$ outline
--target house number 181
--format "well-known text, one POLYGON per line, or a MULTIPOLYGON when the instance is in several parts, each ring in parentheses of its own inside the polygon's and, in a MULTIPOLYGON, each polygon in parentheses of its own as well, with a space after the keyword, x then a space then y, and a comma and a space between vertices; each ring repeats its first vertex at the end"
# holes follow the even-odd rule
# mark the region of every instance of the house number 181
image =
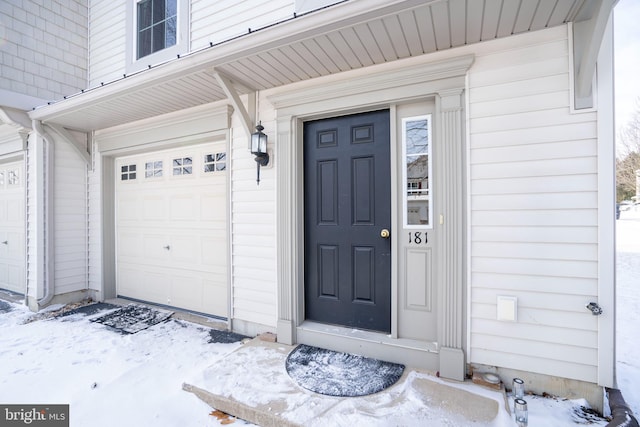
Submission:
POLYGON ((427 244, 428 242, 428 237, 427 233, 425 233, 418 231, 414 231, 416 232, 409 232, 409 244, 427 244))

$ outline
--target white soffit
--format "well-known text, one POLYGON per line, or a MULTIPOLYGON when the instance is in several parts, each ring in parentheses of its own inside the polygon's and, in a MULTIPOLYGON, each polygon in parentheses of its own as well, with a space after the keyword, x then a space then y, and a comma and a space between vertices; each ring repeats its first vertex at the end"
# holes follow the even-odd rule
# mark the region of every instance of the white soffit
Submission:
POLYGON ((314 78, 511 35, 591 19, 599 0, 350 0, 290 19, 245 35, 175 59, 169 62, 36 109, 29 114, 31 118, 82 131, 98 130, 228 98, 214 75, 214 68, 228 76, 240 94, 279 86, 314 78))

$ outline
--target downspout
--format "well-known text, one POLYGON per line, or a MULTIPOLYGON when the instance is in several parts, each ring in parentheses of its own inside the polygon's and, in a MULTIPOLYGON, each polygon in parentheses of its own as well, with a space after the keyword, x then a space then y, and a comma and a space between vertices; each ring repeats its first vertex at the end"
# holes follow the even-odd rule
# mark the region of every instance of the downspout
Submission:
POLYGON ((44 233, 45 261, 44 265, 45 269, 44 274, 44 296, 37 301, 38 309, 50 303, 54 296, 54 227, 53 204, 53 192, 54 176, 53 169, 54 161, 53 142, 51 136, 45 131, 41 121, 36 120, 32 120, 33 127, 38 135, 42 137, 44 141, 44 222, 45 226, 44 233))
POLYGON ((609 403, 613 420, 609 423, 608 423, 606 427, 638 427, 639 425, 630 408, 625 401, 619 389, 607 388, 609 403))

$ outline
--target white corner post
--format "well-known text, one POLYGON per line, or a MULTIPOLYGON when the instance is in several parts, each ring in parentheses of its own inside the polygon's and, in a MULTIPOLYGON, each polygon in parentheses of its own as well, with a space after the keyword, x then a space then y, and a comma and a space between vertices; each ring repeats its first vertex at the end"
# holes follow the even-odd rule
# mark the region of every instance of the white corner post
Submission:
POLYGON ((439 360, 440 365, 439 372, 442 377, 461 381, 465 380, 465 355, 462 347, 463 343, 464 300, 463 289, 465 273, 464 254, 465 235, 464 224, 464 184, 465 180, 464 161, 465 154, 464 146, 463 89, 452 89, 439 92, 436 101, 439 139, 435 159, 438 167, 446 168, 451 179, 437 183, 437 191, 440 196, 440 210, 436 212, 440 217, 440 237, 438 241, 438 252, 447 260, 449 265, 437 273, 441 284, 438 340, 440 345, 439 360))
MULTIPOLYGON (((277 246, 278 278, 278 305, 277 340, 282 343, 292 345, 295 341, 296 324, 294 303, 297 299, 296 277, 298 269, 298 263, 291 261, 297 259, 296 228, 296 216, 295 205, 297 186, 297 181, 294 177, 294 169, 287 167, 278 167, 277 172, 277 205, 291 207, 280 211, 277 221, 277 230, 278 242, 277 246)), ((278 164, 283 165, 296 165, 297 148, 294 143, 296 133, 295 118, 289 115, 277 117, 277 137, 278 149, 276 153, 278 164)))

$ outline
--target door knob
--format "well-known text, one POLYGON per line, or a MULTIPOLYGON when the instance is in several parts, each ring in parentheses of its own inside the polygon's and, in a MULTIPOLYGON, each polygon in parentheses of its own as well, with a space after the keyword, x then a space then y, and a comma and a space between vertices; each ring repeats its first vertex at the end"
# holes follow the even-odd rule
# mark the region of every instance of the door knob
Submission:
POLYGON ((163 247, 165 250, 170 250, 170 246, 168 245, 167 245, 163 247))
POLYGON ((380 237, 386 239, 390 237, 390 233, 388 229, 382 229, 380 233, 380 237))

